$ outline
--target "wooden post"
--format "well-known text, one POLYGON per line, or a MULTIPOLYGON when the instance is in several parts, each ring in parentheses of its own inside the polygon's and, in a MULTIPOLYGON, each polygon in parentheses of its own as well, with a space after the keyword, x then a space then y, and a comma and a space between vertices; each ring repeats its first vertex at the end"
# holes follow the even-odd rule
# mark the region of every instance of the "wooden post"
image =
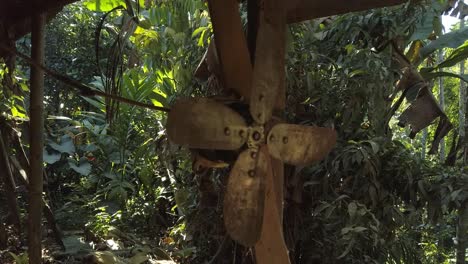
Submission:
POLYGON ((264 214, 261 237, 255 246, 255 250, 256 262, 259 264, 286 264, 290 263, 288 252, 284 239, 282 226, 283 212, 283 196, 284 174, 284 166, 282 162, 272 158, 270 161, 271 163, 271 171, 267 176, 265 188, 265 203, 264 214))
MULTIPOLYGON (((44 72, 38 67, 32 65, 30 81, 31 82, 30 105, 30 163, 29 196, 28 213, 29 211, 28 222, 28 245, 29 263, 34 264, 38 264, 42 263, 41 230, 42 214, 43 168, 43 146, 44 141, 43 137, 44 131, 43 107, 44 89, 44 72)), ((44 54, 45 40, 44 36, 45 24, 45 14, 38 14, 33 17, 32 22, 32 57, 35 62, 40 65, 44 65, 44 54)))
MULTIPOLYGON (((266 57, 270 57, 275 62, 276 66, 267 65, 262 59, 263 63, 257 63, 253 70, 258 74, 262 74, 257 71, 266 71, 276 79, 273 83, 276 87, 277 91, 276 108, 283 111, 285 104, 286 90, 285 67, 286 24, 285 15, 285 6, 283 0, 265 0, 258 11, 259 13, 255 16, 251 15, 251 17, 256 17, 257 21, 251 21, 255 26, 251 27, 266 27, 256 32, 256 45, 255 56, 266 57), (272 45, 276 48, 267 49, 267 45, 272 45)), ((255 247, 255 256, 257 264, 286 264, 290 263, 287 247, 284 240, 283 229, 283 197, 284 175, 284 163, 270 156, 270 170, 265 181, 265 201, 264 212, 261 236, 255 247)), ((272 92, 275 90, 271 87, 272 92)))

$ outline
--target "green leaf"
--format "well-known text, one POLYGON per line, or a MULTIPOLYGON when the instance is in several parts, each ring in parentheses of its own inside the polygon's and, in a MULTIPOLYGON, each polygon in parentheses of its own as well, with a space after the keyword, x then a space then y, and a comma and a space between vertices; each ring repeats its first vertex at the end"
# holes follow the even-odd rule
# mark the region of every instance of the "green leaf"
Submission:
POLYGON ((353 217, 355 216, 357 211, 357 207, 356 203, 352 202, 348 205, 348 212, 351 218, 355 218, 353 217))
POLYGON ((61 142, 58 144, 54 142, 49 142, 48 145, 55 150, 61 153, 63 153, 74 154, 76 151, 74 144, 70 136, 66 135, 65 135, 61 137, 61 142))
POLYGON ((353 247, 355 243, 355 239, 352 239, 348 245, 343 253, 339 256, 336 258, 340 259, 344 257, 350 252, 353 247))
POLYGON ((192 34, 192 37, 194 37, 200 34, 208 28, 206 27, 200 27, 196 29, 195 29, 192 34))
POLYGON ((355 227, 353 230, 354 232, 359 233, 364 231, 368 229, 364 227, 355 227))
POLYGON ((11 112, 14 118, 15 117, 22 118, 26 118, 26 117, 25 113, 21 112, 17 107, 18 106, 12 106, 11 108, 11 112))
POLYGON ((468 41, 465 41, 464 44, 454 50, 449 56, 449 57, 439 64, 438 64, 436 68, 440 69, 441 68, 450 67, 464 60, 468 57, 468 41))
POLYGON ((448 33, 441 36, 437 39, 433 41, 426 46, 421 49, 420 54, 420 58, 423 59, 427 57, 435 51, 439 49, 448 47, 453 48, 455 48, 463 44, 468 38, 468 28, 460 30, 459 30, 448 33))
POLYGON ((434 19, 438 18, 437 17, 437 15, 433 9, 428 12, 426 12, 420 22, 420 23, 416 24, 416 28, 413 34, 410 39, 410 41, 419 40, 426 40, 429 36, 434 30, 434 19))
POLYGON ((105 12, 107 12, 119 6, 127 7, 126 6, 126 4, 124 0, 86 0, 83 4, 85 7, 92 11, 105 12))
POLYGON ((48 164, 53 164, 60 160, 61 158, 61 153, 53 152, 49 153, 46 149, 45 147, 43 150, 43 160, 48 164))
POLYGON ((70 168, 74 170, 76 172, 84 176, 86 176, 90 174, 91 170, 91 164, 85 159, 87 158, 81 158, 78 164, 76 164, 73 160, 69 160, 68 165, 69 163, 70 168))
POLYGON ((450 77, 457 78, 466 82, 468 82, 468 74, 461 75, 449 72, 439 72, 441 71, 429 72, 421 71, 420 73, 422 77, 426 80, 429 80, 440 77, 450 77))

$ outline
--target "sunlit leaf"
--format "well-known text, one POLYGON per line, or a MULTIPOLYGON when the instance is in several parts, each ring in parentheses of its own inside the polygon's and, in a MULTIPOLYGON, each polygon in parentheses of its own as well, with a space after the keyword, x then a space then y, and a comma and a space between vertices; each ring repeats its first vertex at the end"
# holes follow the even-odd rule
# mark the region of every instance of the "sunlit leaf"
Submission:
POLYGON ((126 4, 124 0, 86 0, 83 4, 85 7, 92 11, 107 12, 119 6, 127 7, 126 6, 126 4))

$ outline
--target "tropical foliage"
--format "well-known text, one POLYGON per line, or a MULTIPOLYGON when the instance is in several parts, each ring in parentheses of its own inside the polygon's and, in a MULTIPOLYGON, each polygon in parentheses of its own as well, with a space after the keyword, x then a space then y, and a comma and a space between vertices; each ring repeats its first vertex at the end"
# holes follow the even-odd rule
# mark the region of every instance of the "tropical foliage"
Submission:
MULTIPOLYGON (((288 26, 287 56, 287 107, 285 117, 290 122, 335 127, 339 135, 338 145, 324 161, 306 168, 286 167, 284 231, 292 263, 454 263, 468 218, 468 175, 466 171, 466 143, 460 132, 465 130, 464 113, 460 105, 466 99, 460 91, 460 83, 468 80, 457 68, 468 56, 468 29, 443 30, 441 15, 453 1, 432 0, 314 20, 288 26), (410 113, 426 95, 433 99, 423 109, 410 113), (437 152, 443 143, 448 155, 428 155, 428 151, 437 152), (444 112, 435 98, 442 89, 444 96, 444 112), (433 112, 438 114, 427 122, 417 123, 433 112), (440 50, 446 55, 438 61, 440 50)), ((227 237, 222 220, 223 192, 227 177, 225 168, 210 169, 202 172, 192 170, 191 152, 169 142, 165 131, 166 113, 123 103, 106 98, 92 97, 77 93, 65 82, 50 78, 46 79, 46 145, 43 152, 46 171, 46 200, 52 207, 56 221, 63 231, 61 250, 48 235, 45 241, 49 262, 54 263, 72 263, 83 260, 101 263, 154 263, 158 260, 171 260, 177 263, 253 263, 252 251, 237 245, 227 237)), ((202 1, 179 0, 167 1, 89 0, 66 6, 47 26, 46 66, 95 89, 142 103, 169 108, 177 97, 211 95, 213 82, 196 81, 193 75, 211 39, 212 31, 207 5, 202 1)), ((26 62, 18 60, 17 65, 6 59, 0 66, 0 109, 1 139, 7 147, 0 158, 10 164, 13 177, 25 180, 28 166, 23 153, 28 151, 28 122, 29 70, 26 62)), ((27 257, 21 247, 22 233, 9 227, 15 223, 7 195, 1 194, 0 212, 7 225, 0 225, 0 260, 23 263, 27 257), (8 233, 9 239, 2 239, 2 233, 8 233)), ((16 188, 20 219, 24 219, 25 189, 16 188)), ((25 36, 15 43, 21 53, 30 49, 30 36, 25 36)), ((217 153, 216 160, 233 161, 222 153, 217 153)), ((241 15, 246 18, 246 4, 241 2, 241 15)), ((8 181, 4 180, 0 189, 8 190, 8 181)))

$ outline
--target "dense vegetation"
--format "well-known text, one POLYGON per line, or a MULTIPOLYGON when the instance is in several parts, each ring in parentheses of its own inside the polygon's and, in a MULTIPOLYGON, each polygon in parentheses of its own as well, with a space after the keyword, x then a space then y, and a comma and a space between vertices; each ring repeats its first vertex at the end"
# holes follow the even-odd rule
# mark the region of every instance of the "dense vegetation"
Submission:
MULTIPOLYGON (((468 55, 468 31, 456 28, 450 33, 443 32, 440 15, 447 7, 445 1, 433 0, 309 21, 289 26, 287 49, 287 107, 285 116, 290 122, 334 126, 339 134, 338 144, 326 160, 306 168, 286 167, 284 232, 293 263, 454 263, 461 240, 467 239, 468 207, 468 176, 466 172, 465 101, 458 65, 468 55), (444 141, 432 143, 441 151, 435 155, 427 155, 433 140, 440 134, 433 124, 409 139, 410 129, 398 127, 398 118, 422 89, 398 89, 397 81, 404 75, 404 68, 394 58, 406 53, 407 62, 418 68, 433 94, 444 94, 445 117, 454 126, 444 141)), ((252 251, 234 243, 226 236, 222 219, 222 197, 227 175, 225 168, 193 173, 189 150, 170 144, 165 133, 166 113, 121 103, 104 98, 83 96, 65 82, 46 78, 46 128, 44 158, 46 165, 46 199, 53 209, 56 222, 63 232, 61 239, 53 239, 48 218, 44 233, 47 260, 51 263, 72 263, 83 260, 105 263, 153 263, 157 260, 172 260, 178 263, 253 263, 252 251), (59 249, 62 240, 65 250, 59 249)), ((96 89, 137 101, 169 108, 177 97, 212 95, 216 80, 197 81, 193 74, 211 39, 212 29, 206 3, 186 0, 132 2, 88 0, 69 5, 47 25, 46 66, 96 89)), ((23 150, 28 151, 28 94, 28 64, 19 58, 16 67, 6 61, 0 65, 0 90, 1 158, 7 161, 16 180, 26 179, 23 150)), ((15 220, 15 214, 7 204, 8 186, 5 175, 0 194, 0 233, 9 237, 0 239, 0 262, 16 261, 24 264, 24 233, 17 227, 24 226, 26 188, 15 190, 21 223, 15 220)), ((30 37, 26 36, 15 43, 20 52, 29 53, 30 37)), ((246 19, 246 5, 241 3, 241 11, 246 19)))

